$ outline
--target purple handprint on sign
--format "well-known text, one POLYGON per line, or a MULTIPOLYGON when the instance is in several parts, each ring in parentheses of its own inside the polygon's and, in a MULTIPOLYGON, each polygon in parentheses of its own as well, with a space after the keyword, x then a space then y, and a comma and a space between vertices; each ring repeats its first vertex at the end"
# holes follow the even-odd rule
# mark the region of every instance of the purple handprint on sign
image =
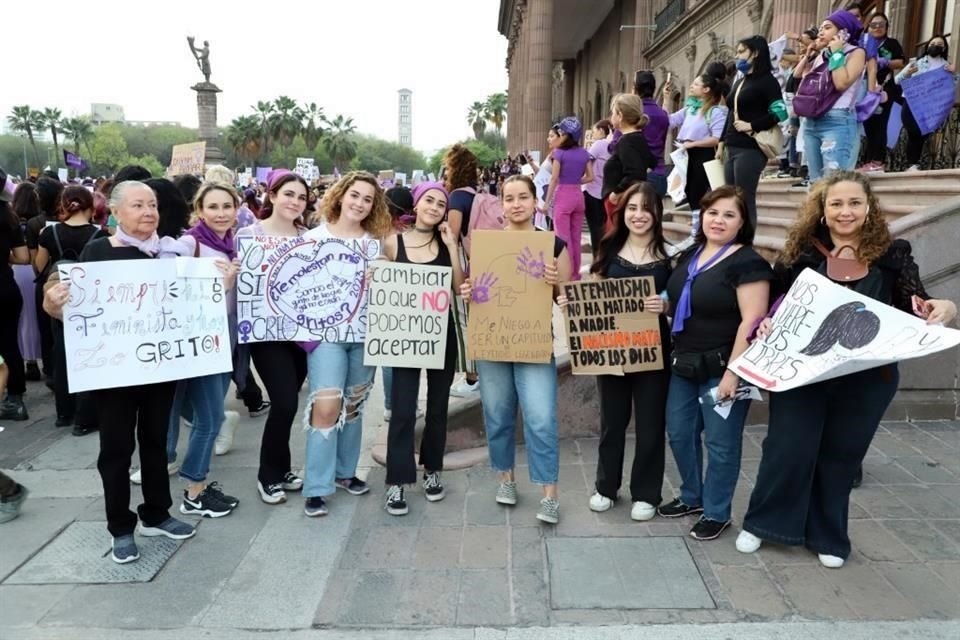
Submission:
POLYGON ((498 282, 498 278, 491 272, 486 272, 480 274, 472 288, 471 298, 472 302, 479 304, 489 302, 491 297, 491 288, 498 282))
POLYGON ((523 249, 523 251, 517 258, 517 271, 525 274, 534 279, 540 280, 544 278, 545 272, 545 262, 543 250, 539 252, 539 257, 535 258, 529 247, 523 249))

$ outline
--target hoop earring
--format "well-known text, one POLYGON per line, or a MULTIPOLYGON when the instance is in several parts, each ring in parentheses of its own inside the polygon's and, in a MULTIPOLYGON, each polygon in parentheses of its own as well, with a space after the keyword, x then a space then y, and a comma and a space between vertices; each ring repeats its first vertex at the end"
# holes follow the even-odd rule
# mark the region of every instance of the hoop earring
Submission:
POLYGON ((820 220, 820 224, 823 226, 826 226, 825 216, 821 216, 820 220))

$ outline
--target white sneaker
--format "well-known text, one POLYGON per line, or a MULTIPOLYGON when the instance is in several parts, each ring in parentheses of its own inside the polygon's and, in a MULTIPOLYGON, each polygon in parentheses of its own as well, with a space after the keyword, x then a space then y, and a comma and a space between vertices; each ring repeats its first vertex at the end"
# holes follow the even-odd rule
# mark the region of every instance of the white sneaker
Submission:
POLYGON ((589 501, 589 509, 595 512, 604 512, 610 509, 613 505, 614 501, 596 491, 591 497, 589 501))
POLYGON ((224 455, 231 450, 234 440, 235 431, 237 427, 239 419, 239 414, 235 411, 224 411, 224 420, 221 426, 220 431, 215 441, 215 447, 214 452, 216 456, 224 455))
POLYGON ((634 501, 631 511, 631 519, 637 521, 646 521, 654 518, 656 514, 656 507, 648 503, 641 501, 634 501))
MULTIPOLYGON (((140 485, 142 484, 142 476, 141 469, 138 469, 130 475, 130 480, 133 484, 140 485)), ((179 470, 180 466, 178 462, 172 462, 167 465, 167 470, 169 475, 172 476, 176 474, 179 470)))
POLYGON ((742 530, 739 534, 736 540, 736 549, 742 553, 754 553, 759 549, 762 543, 761 539, 745 530, 742 530))
POLYGON ((845 561, 843 558, 826 554, 818 554, 819 562, 826 568, 836 569, 840 568, 844 565, 845 561))
POLYGON ((913 164, 906 168, 905 172, 916 172, 920 171, 920 166, 916 164, 913 164))
POLYGON ((386 421, 388 424, 392 417, 392 411, 388 409, 384 409, 383 419, 385 423, 386 421))
POLYGON ((465 377, 461 381, 451 386, 450 394, 456 397, 468 397, 479 391, 480 380, 478 380, 474 383, 468 383, 465 377))

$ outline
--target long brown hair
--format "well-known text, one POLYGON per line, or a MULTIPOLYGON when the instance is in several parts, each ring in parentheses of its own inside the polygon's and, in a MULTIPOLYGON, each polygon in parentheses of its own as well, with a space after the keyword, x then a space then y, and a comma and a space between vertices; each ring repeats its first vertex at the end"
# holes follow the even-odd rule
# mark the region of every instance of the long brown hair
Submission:
POLYGON ((625 220, 625 212, 630 200, 637 194, 641 194, 641 208, 653 214, 651 253, 659 259, 668 259, 663 229, 663 208, 662 201, 652 184, 646 181, 633 183, 620 197, 616 208, 612 215, 612 227, 600 240, 594 261, 589 272, 603 275, 628 239, 630 232, 625 220))
POLYGON ((365 171, 353 171, 345 175, 332 187, 326 191, 320 207, 315 217, 320 216, 329 223, 336 223, 341 214, 342 200, 351 186, 357 182, 364 182, 374 187, 374 200, 370 214, 362 221, 361 227, 375 238, 382 238, 392 231, 393 225, 386 199, 385 192, 374 175, 365 171))
POLYGON ((459 143, 453 145, 444 156, 444 165, 446 169, 445 180, 445 186, 449 192, 463 187, 476 187, 478 179, 478 165, 476 156, 465 146, 459 143))
POLYGON ((801 254, 813 247, 812 241, 819 236, 829 233, 824 221, 825 203, 830 189, 837 184, 843 182, 854 182, 860 185, 866 194, 868 210, 863 225, 860 230, 860 242, 857 251, 858 259, 869 264, 885 254, 892 241, 889 229, 878 200, 872 189, 869 179, 863 174, 852 171, 838 171, 815 183, 801 209, 796 221, 789 230, 784 248, 778 260, 787 265, 793 265, 801 254))

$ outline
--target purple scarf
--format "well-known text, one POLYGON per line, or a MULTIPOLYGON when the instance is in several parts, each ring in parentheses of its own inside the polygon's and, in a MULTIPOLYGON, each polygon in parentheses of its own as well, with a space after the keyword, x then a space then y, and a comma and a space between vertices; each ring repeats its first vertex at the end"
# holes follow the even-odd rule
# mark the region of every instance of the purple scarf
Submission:
POLYGON ((681 333, 684 328, 684 322, 692 315, 691 292, 694 279, 701 273, 709 268, 726 253, 733 241, 725 245, 701 267, 697 267, 697 262, 705 247, 703 244, 696 252, 688 264, 687 271, 687 276, 675 311, 671 333, 675 335, 681 333))
POLYGON ((201 220, 192 228, 187 231, 184 235, 190 235, 196 238, 197 242, 207 246, 214 250, 227 255, 230 260, 233 260, 237 254, 232 230, 228 230, 223 238, 221 238, 201 220))
POLYGON ((121 227, 117 225, 115 236, 123 245, 136 247, 140 251, 149 256, 154 257, 160 252, 160 239, 155 231, 149 238, 142 240, 125 233, 121 227))

